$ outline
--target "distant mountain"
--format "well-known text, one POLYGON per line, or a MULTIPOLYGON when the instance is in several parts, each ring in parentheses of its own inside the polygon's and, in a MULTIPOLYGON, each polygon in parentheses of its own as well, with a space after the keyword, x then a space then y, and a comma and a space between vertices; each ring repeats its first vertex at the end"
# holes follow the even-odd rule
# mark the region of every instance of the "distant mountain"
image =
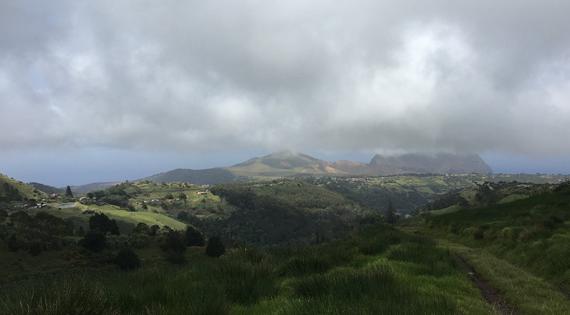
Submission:
POLYGON ((63 194, 65 191, 65 189, 55 187, 39 183, 35 182, 32 182, 28 184, 38 190, 47 194, 63 194))
POLYGON ((204 184, 211 184, 224 183, 236 181, 239 177, 227 169, 221 168, 213 168, 209 169, 198 170, 186 169, 178 169, 154 175, 143 179, 144 180, 149 180, 155 182, 188 182, 201 185, 204 184))
POLYGON ((411 174, 479 173, 486 174, 491 172, 490 167, 477 155, 464 155, 443 153, 434 155, 416 154, 407 154, 396 156, 388 156, 376 155, 369 164, 345 160, 334 162, 330 162, 318 159, 306 154, 289 151, 281 151, 264 156, 254 158, 230 167, 199 170, 187 169, 178 169, 154 175, 143 179, 158 182, 188 182, 196 184, 214 184, 231 182, 249 178, 264 178, 283 177, 299 175, 386 175, 411 174))
POLYGON ((346 160, 341 160, 333 163, 332 166, 333 167, 340 172, 353 175, 363 175, 368 174, 370 173, 370 169, 369 164, 358 162, 346 160))
POLYGON ((423 154, 406 154, 391 156, 375 155, 369 164, 369 173, 377 175, 417 174, 425 174, 427 173, 438 174, 453 173, 451 174, 472 173, 488 174, 492 172, 491 168, 477 155, 473 154, 468 155, 462 154, 440 153, 435 155, 423 154))
POLYGON ((84 185, 72 186, 71 187, 72 192, 75 194, 84 194, 95 191, 103 190, 112 186, 119 184, 121 182, 99 182, 97 183, 92 183, 84 185))
POLYGON ((337 174, 342 172, 335 168, 332 163, 318 159, 302 153, 297 153, 290 151, 282 151, 268 155, 251 159, 247 161, 228 168, 229 171, 240 176, 252 177, 261 176, 285 176, 303 174, 337 174))

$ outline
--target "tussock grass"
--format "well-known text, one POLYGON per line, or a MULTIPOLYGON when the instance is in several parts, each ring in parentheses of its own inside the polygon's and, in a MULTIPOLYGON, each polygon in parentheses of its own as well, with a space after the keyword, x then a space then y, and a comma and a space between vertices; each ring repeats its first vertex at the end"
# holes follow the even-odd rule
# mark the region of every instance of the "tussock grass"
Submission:
POLYGON ((438 250, 433 243, 425 239, 400 232, 389 227, 380 226, 365 231, 346 240, 323 245, 297 248, 263 250, 246 248, 233 249, 219 259, 211 258, 196 250, 187 252, 187 265, 179 266, 160 264, 145 266, 139 270, 126 273, 117 271, 95 272, 60 278, 55 277, 44 282, 29 282, 22 284, 15 290, 0 290, 0 314, 249 314, 488 314, 492 312, 466 277, 456 271, 446 251, 438 250), (372 244, 383 249, 363 253, 359 248, 372 244), (414 250, 421 250, 420 254, 414 254, 414 250))

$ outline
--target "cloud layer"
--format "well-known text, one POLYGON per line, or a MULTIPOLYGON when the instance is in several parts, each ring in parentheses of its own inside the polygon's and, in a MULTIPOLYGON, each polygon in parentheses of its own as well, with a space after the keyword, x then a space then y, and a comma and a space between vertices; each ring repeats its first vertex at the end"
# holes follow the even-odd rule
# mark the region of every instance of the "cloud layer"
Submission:
POLYGON ((18 150, 33 147, 96 147, 206 151, 222 149, 280 148, 332 150, 380 150, 498 152, 538 156, 569 154, 570 98, 570 1, 525 1, 389 1, 356 0, 340 4, 336 1, 172 1, 82 1, 60 0, 48 1, 0 1, 0 147, 4 150, 18 150))

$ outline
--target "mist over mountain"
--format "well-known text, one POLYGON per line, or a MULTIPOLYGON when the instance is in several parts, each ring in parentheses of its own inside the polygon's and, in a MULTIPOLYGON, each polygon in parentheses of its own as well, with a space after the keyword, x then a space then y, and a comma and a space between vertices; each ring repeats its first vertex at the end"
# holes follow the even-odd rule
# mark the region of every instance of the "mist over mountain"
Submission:
POLYGON ((475 154, 461 154, 439 153, 434 155, 422 154, 407 154, 392 156, 375 155, 369 164, 369 168, 372 172, 381 175, 412 174, 420 174, 431 173, 435 174, 452 173, 476 173, 485 174, 492 173, 492 170, 480 156, 475 154))

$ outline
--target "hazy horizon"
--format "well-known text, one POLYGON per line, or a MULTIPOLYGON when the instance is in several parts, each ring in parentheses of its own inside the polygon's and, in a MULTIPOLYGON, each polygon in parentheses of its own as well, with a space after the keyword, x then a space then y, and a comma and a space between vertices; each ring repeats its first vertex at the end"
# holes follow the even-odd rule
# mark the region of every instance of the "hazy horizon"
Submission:
MULTIPOLYGON (((187 154, 168 154, 157 152, 150 153, 96 150, 91 152, 83 152, 86 156, 79 154, 65 154, 55 153, 45 156, 30 155, 23 157, 17 154, 11 155, 4 155, 0 157, 0 172, 26 182, 37 182, 58 187, 63 187, 67 185, 81 185, 98 182, 110 182, 140 179, 155 174, 179 168, 200 169, 230 166, 258 156, 263 156, 272 152, 261 150, 253 152, 233 152, 222 154, 214 153, 197 155, 187 154), (47 158, 49 162, 39 162, 47 158), (136 163, 131 162, 136 159, 136 163)), ((483 154, 481 156, 493 170, 494 173, 521 173, 570 174, 570 166, 565 159, 533 160, 529 158, 483 154)), ((307 152, 301 152, 326 161, 350 160, 365 163, 369 163, 375 152, 336 153, 326 152, 307 152)))

